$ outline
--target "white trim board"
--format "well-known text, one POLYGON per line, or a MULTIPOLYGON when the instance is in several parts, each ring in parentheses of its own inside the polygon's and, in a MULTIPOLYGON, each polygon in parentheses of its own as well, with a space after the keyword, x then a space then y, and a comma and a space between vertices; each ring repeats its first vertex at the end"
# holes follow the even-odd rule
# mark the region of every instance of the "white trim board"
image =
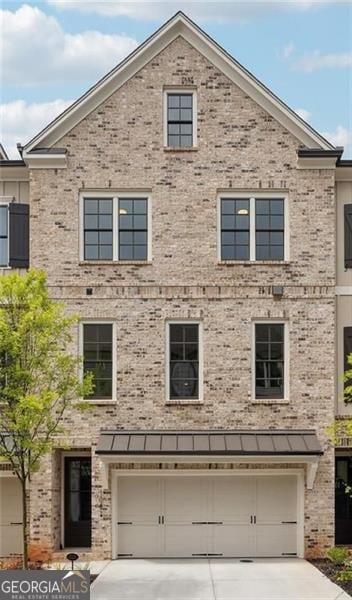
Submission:
POLYGON ((203 55, 274 118, 303 144, 308 147, 329 150, 335 148, 258 80, 233 58, 182 12, 178 12, 138 48, 58 117, 24 146, 23 158, 26 160, 30 151, 36 148, 51 147, 98 106, 108 98, 128 80, 173 41, 180 36, 184 39, 203 55))

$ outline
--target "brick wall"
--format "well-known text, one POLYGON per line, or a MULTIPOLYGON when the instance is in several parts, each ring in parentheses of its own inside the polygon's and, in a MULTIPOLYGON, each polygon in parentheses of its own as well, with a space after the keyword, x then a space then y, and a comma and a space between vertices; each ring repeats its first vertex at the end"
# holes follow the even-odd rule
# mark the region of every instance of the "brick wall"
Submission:
MULTIPOLYGON (((335 250, 334 173, 328 170, 296 170, 297 140, 180 37, 55 145, 68 149, 68 169, 31 171, 31 264, 46 269, 53 297, 64 300, 69 312, 77 313, 83 318, 110 318, 117 322, 117 403, 96 406, 87 414, 68 413, 66 443, 77 449, 95 443, 101 427, 148 428, 237 428, 315 428, 325 451, 314 489, 306 492, 305 531, 307 554, 321 554, 333 539, 333 452, 326 435, 326 427, 332 422, 334 411, 335 250), (152 197, 153 264, 79 264, 79 194, 83 189, 108 191, 149 190, 152 197), (216 202, 219 190, 286 190, 289 200, 290 260, 287 264, 217 264, 216 202), (165 405, 165 320, 176 318, 201 319, 204 330, 204 405, 171 406, 165 405), (256 318, 287 319, 290 336, 290 396, 288 404, 257 404, 251 399, 251 321, 256 318), (198 94, 198 150, 173 153, 163 149, 162 114, 162 86, 182 85, 185 77, 192 78, 198 94), (270 285, 284 285, 284 299, 273 300, 270 285), (85 288, 92 287, 93 295, 87 298, 85 288)), ((100 461, 93 456, 93 550, 95 557, 110 556, 111 533, 110 492, 104 489, 100 461)), ((50 537, 57 548, 59 519, 45 508, 46 468, 58 477, 57 459, 46 461, 32 489, 39 490, 37 506, 33 508, 33 534, 50 537)), ((54 512, 59 510, 57 484, 54 476, 52 490, 54 512)))

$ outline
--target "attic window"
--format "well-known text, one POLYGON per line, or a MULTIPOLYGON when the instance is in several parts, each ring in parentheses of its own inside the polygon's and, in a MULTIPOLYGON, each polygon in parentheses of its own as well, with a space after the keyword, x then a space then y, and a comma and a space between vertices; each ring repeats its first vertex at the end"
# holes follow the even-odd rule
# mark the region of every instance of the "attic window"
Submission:
POLYGON ((195 91, 173 91, 166 91, 165 102, 165 146, 169 148, 178 149, 192 148, 196 146, 196 98, 195 91))

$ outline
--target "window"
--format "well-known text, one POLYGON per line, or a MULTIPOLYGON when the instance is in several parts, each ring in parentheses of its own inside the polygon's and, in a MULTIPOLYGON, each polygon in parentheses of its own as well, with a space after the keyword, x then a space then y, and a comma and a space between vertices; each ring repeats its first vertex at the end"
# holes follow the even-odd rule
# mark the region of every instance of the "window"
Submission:
POLYGON ((256 260, 284 260, 284 199, 256 199, 255 207, 256 211, 256 260))
POLYGON ((130 194, 116 197, 103 196, 99 197, 83 196, 83 218, 84 222, 83 243, 83 259, 98 261, 147 261, 150 254, 149 244, 150 228, 150 199, 146 197, 137 197, 130 194))
POLYGON ((219 199, 219 210, 220 260, 247 261, 265 260, 276 261, 288 260, 288 241, 285 237, 285 198, 276 196, 272 198, 262 196, 256 197, 233 196, 229 194, 219 199))
POLYGON ((113 374, 113 323, 83 323, 83 367, 84 373, 89 372, 93 373, 93 380, 94 388, 88 399, 113 399, 113 383, 114 379, 113 374))
POLYGON ((344 207, 344 255, 345 269, 352 268, 352 204, 345 204, 344 207))
POLYGON ((255 323, 255 399, 284 399, 285 395, 285 356, 284 345, 285 325, 282 323, 255 323))
POLYGON ((147 199, 131 198, 127 199, 119 199, 119 260, 147 260, 147 199))
POLYGON ((193 143, 193 93, 167 93, 167 117, 168 139, 168 146, 173 147, 192 147, 193 143))
POLYGON ((221 255, 223 260, 249 260, 250 256, 250 234, 249 211, 249 199, 221 199, 221 255))
POLYGON ((8 227, 8 205, 3 203, 0 207, 0 266, 8 266, 9 260, 9 250, 8 227))
POLYGON ((85 249, 84 258, 94 260, 111 260, 113 257, 113 200, 105 198, 86 198, 84 202, 84 247, 85 249))
POLYGON ((173 400, 200 400, 200 370, 199 331, 200 327, 199 323, 168 323, 168 330, 168 399, 173 400))

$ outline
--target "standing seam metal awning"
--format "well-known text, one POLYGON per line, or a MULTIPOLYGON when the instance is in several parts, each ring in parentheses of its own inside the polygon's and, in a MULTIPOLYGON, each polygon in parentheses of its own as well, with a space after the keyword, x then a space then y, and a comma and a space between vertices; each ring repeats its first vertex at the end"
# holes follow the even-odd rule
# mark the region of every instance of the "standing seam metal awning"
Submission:
POLYGON ((155 455, 190 456, 194 455, 203 456, 313 456, 324 454, 314 430, 257 430, 253 431, 235 430, 195 430, 191 431, 179 430, 163 430, 137 431, 115 430, 113 431, 101 431, 96 454, 103 456, 121 455, 140 456, 155 455))

